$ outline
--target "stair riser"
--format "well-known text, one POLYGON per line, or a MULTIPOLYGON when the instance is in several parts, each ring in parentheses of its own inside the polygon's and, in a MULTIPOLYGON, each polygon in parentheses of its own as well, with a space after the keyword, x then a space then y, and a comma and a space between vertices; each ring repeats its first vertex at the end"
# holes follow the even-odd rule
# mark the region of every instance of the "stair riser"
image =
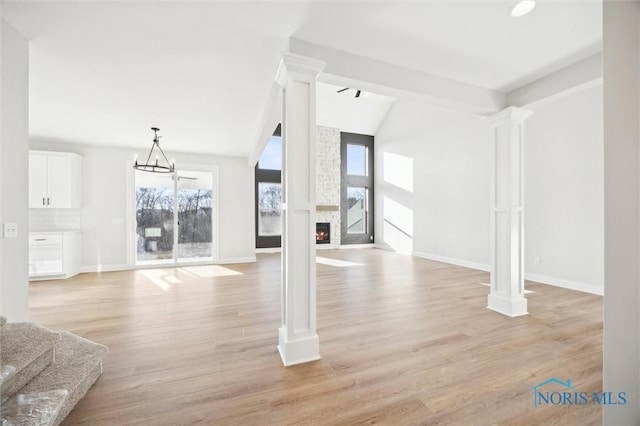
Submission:
POLYGON ((69 398, 65 403, 52 426, 58 426, 67 416, 79 401, 84 397, 87 392, 96 381, 102 373, 102 362, 88 373, 86 377, 78 387, 70 394, 69 398))

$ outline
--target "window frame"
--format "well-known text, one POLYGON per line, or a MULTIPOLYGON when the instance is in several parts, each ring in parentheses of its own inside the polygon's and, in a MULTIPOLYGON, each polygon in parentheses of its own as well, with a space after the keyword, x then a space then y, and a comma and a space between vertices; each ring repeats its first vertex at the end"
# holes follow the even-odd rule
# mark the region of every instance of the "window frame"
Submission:
POLYGON ((341 191, 341 204, 340 209, 341 213, 341 245, 360 244, 371 244, 375 242, 374 233, 374 137, 369 135, 341 132, 341 181, 340 185, 341 191), (368 189, 367 198, 366 227, 366 233, 347 233, 347 217, 348 211, 347 188, 354 187, 364 188, 368 189), (366 169, 367 176, 355 175, 347 175, 348 164, 347 151, 347 145, 360 145, 366 147, 367 162, 366 169))
MULTIPOLYGON (((254 199, 255 219, 255 234, 256 248, 277 248, 281 247, 281 236, 259 236, 259 183, 277 183, 282 184, 282 170, 260 169, 259 166, 259 160, 258 160, 255 167, 254 191, 255 195, 254 199)), ((282 137, 280 124, 279 123, 273 134, 276 137, 282 137)))

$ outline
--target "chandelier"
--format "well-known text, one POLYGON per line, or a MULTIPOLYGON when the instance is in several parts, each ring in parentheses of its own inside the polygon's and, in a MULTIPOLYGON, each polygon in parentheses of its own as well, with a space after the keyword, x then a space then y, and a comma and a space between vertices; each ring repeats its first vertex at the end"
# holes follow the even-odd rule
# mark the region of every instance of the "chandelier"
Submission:
POLYGON ((133 167, 134 169, 142 171, 158 173, 173 173, 175 170, 175 165, 173 159, 170 163, 159 145, 159 139, 162 137, 157 135, 157 132, 161 129, 154 127, 152 127, 154 134, 153 144, 146 161, 144 164, 138 163, 137 158, 133 167), (164 160, 164 164, 159 163, 159 156, 156 152, 154 162, 150 162, 153 154, 156 147, 164 160))

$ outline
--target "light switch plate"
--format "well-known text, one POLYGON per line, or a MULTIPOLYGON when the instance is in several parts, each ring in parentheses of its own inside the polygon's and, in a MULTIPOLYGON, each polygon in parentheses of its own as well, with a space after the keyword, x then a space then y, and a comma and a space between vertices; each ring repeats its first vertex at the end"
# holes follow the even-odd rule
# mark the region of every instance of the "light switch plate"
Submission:
POLYGON ((16 223, 5 223, 4 226, 4 238, 16 238, 18 234, 18 224, 16 223))

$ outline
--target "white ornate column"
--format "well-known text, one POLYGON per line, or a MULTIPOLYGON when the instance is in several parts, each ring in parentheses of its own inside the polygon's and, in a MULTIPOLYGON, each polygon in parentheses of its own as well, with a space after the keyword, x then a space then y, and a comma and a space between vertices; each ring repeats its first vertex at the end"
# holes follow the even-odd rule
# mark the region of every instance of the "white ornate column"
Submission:
POLYGON ((527 314, 527 301, 524 296, 524 130, 524 122, 533 112, 515 107, 509 107, 487 118, 491 129, 492 151, 491 174, 491 285, 488 300, 488 309, 513 317, 527 314))
POLYGON ((316 263, 315 218, 316 198, 315 181, 316 93, 316 78, 325 66, 324 62, 295 54, 283 53, 275 77, 276 82, 283 87, 283 108, 282 119, 283 158, 282 177, 283 191, 282 214, 282 254, 281 323, 278 348, 285 367, 319 359, 319 340, 316 330, 316 263))

